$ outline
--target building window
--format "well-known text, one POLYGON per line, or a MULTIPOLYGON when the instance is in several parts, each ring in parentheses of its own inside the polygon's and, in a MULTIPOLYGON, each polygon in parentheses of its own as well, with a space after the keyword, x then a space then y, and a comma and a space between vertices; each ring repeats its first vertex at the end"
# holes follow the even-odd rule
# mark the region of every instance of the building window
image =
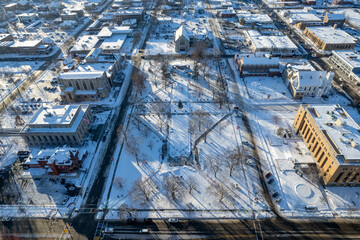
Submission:
POLYGON ((95 89, 92 81, 90 81, 90 87, 93 91, 95 89))
POLYGON ((56 141, 60 141, 59 140, 58 136, 55 136, 56 141))
POLYGON ((76 86, 79 91, 81 89, 79 84, 76 80, 76 86))
POLYGON ((61 136, 62 141, 65 141, 64 136, 61 136))
POLYGON ((341 178, 344 173, 345 172, 341 172, 337 177, 334 182, 338 182, 340 178, 341 178))

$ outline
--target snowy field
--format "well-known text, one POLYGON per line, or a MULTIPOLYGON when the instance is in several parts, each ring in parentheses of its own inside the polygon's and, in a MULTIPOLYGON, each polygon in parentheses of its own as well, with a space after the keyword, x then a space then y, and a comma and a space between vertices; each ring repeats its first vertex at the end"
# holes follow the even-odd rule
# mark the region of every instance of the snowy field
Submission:
POLYGON ((176 54, 175 49, 174 41, 172 35, 166 39, 162 36, 161 38, 149 38, 146 45, 145 52, 146 55, 168 54, 176 54))
MULTIPOLYGON (((119 146, 114 155, 113 171, 114 175, 108 179, 108 185, 112 183, 109 200, 106 198, 107 192, 104 193, 101 208, 106 206, 112 210, 105 218, 110 219, 128 218, 126 212, 130 209, 139 217, 164 218, 172 217, 187 218, 198 217, 203 218, 226 217, 236 217, 247 218, 268 216, 268 208, 261 194, 260 185, 255 168, 246 164, 250 153, 244 150, 241 140, 244 128, 235 111, 230 110, 227 104, 220 104, 213 101, 212 91, 216 84, 219 66, 218 62, 209 61, 198 66, 201 72, 196 82, 194 78, 194 62, 190 60, 170 60, 168 70, 171 76, 168 83, 161 81, 161 61, 142 61, 141 69, 147 77, 146 87, 142 95, 135 100, 136 104, 133 108, 128 109, 128 117, 124 126, 126 134, 123 138, 124 144, 119 146), (231 159, 239 157, 239 162, 231 164, 231 159), (143 194, 139 193, 139 183, 143 188, 143 194), (208 73, 204 79, 202 72, 208 73), (203 133, 210 129, 204 138, 203 133)), ((226 73, 227 69, 222 68, 222 72, 226 73)))
POLYGON ((284 100, 291 101, 292 97, 289 91, 286 87, 282 78, 280 77, 245 77, 244 80, 248 92, 251 98, 257 101, 271 100, 284 100))

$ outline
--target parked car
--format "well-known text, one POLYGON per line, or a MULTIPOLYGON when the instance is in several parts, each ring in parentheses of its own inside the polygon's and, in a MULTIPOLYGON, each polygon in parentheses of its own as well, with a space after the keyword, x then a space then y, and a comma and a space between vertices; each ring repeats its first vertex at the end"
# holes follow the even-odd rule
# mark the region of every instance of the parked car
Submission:
POLYGON ((178 223, 179 221, 179 220, 175 218, 172 218, 168 219, 168 222, 171 223, 178 223))
POLYGON ((272 197, 276 198, 279 194, 278 192, 274 192, 276 193, 272 194, 272 197))
POLYGON ((274 182, 274 179, 269 179, 271 180, 267 180, 269 181, 266 183, 271 184, 274 182))
POLYGON ((271 174, 273 173, 269 172, 265 175, 265 179, 266 177, 267 179, 273 175, 271 174))
POLYGON ((69 199, 69 197, 65 197, 65 198, 62 203, 63 205, 67 203, 69 199))
POLYGON ((152 219, 150 218, 146 218, 145 217, 144 222, 149 223, 153 222, 152 221, 152 219))
POLYGON ((11 221, 11 218, 9 217, 3 217, 2 220, 2 222, 7 222, 11 221))
POLYGON ((114 233, 114 228, 108 227, 109 228, 105 228, 104 232, 107 233, 114 233))
POLYGON ((277 197, 276 201, 275 199, 276 203, 280 203, 282 199, 280 196, 278 199, 277 197))
POLYGON ((141 229, 140 228, 139 233, 148 233, 150 231, 147 229, 141 229))

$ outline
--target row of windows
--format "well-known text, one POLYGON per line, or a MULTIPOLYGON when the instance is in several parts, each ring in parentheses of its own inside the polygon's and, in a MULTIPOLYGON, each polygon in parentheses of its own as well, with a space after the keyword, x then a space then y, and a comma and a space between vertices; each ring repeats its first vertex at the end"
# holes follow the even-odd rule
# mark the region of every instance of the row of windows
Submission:
POLYGON ((72 80, 70 81, 66 81, 68 87, 73 87, 78 90, 96 90, 94 86, 94 85, 93 81, 76 81, 72 80), (90 86, 88 86, 87 82, 88 82, 90 86), (83 87, 80 86, 82 85, 83 87))
POLYGON ((31 143, 32 142, 42 142, 46 143, 51 142, 69 142, 74 141, 76 142, 77 140, 75 136, 72 136, 72 140, 70 136, 56 135, 52 136, 50 135, 48 136, 26 136, 27 140, 31 143))

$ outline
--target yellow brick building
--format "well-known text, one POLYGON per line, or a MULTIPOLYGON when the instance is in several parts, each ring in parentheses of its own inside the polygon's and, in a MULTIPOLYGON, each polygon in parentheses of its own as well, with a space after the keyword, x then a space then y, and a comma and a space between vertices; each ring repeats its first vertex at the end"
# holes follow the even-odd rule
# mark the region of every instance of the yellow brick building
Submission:
POLYGON ((345 32, 345 31, 328 26, 326 27, 306 27, 304 33, 318 48, 325 51, 332 50, 349 50, 354 48, 357 40, 353 37, 345 32))
POLYGON ((324 181, 326 185, 344 186, 351 186, 360 185, 360 129, 356 122, 351 117, 340 105, 301 105, 298 110, 293 126, 295 133, 301 136, 306 144, 317 164, 323 177, 324 181))

